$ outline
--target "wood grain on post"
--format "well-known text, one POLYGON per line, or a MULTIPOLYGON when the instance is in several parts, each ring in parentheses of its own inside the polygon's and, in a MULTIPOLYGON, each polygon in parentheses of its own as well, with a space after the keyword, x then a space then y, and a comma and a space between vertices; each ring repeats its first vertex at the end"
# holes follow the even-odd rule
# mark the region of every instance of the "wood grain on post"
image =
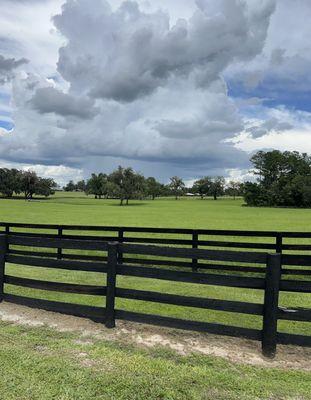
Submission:
POLYGON ((264 356, 271 358, 275 357, 277 342, 277 331, 278 309, 279 292, 281 273, 281 255, 277 253, 275 254, 268 254, 267 258, 266 277, 264 303, 263 323, 262 340, 262 351, 264 356))
POLYGON ((1 235, 0 236, 0 303, 3 299, 4 291, 4 285, 5 267, 5 261, 7 250, 7 236, 3 234, 1 235))
POLYGON ((116 283, 116 274, 118 258, 118 242, 109 242, 108 245, 108 249, 107 272, 107 285, 106 300, 105 323, 106 328, 115 328, 115 305, 116 283))

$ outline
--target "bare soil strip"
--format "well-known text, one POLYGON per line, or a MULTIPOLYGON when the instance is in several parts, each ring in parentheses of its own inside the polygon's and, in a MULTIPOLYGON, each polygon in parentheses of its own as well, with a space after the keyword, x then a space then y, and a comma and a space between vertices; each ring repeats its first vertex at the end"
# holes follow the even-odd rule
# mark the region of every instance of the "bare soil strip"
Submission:
POLYGON ((224 358, 232 362, 254 365, 258 366, 311 371, 311 348, 285 345, 278 345, 277 357, 273 360, 266 359, 262 356, 259 342, 243 339, 228 337, 155 327, 143 324, 118 321, 116 329, 107 329, 101 324, 85 319, 26 307, 3 302, 0 306, 0 320, 33 327, 45 326, 61 332, 71 332, 78 333, 79 337, 78 341, 82 344, 91 345, 94 340, 100 340, 117 341, 122 343, 131 344, 147 348, 158 347, 164 347, 175 351, 181 355, 188 355, 192 353, 197 353, 224 358))

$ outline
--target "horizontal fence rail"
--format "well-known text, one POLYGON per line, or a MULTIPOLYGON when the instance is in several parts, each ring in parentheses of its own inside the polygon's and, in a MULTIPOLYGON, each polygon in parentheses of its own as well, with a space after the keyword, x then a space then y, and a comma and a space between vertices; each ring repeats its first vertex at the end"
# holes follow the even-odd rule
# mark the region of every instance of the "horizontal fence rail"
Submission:
POLYGON ((0 227, 0 293, 0 300, 94 319, 111 328, 115 326, 115 319, 121 319, 183 329, 243 337, 262 341, 263 354, 273 358, 278 343, 311 346, 311 336, 297 335, 277 331, 278 320, 311 322, 311 309, 279 307, 279 295, 281 291, 305 293, 311 293, 311 252, 311 245, 304 243, 289 243, 292 239, 305 241, 311 238, 311 233, 289 232, 202 230, 129 227, 27 224, 1 222, 0 227), (264 295, 263 304, 179 295, 136 289, 126 289, 117 286, 117 276, 153 279, 173 282, 262 290, 264 295), (131 300, 260 316, 263 322, 262 330, 207 322, 185 320, 166 316, 153 315, 118 309, 115 304, 118 298, 131 300), (6 274, 5 268, 6 262, 29 267, 100 273, 103 278, 94 285, 84 283, 66 283, 18 277, 6 274), (4 284, 28 289, 104 297, 103 307, 97 307, 33 298, 7 293, 4 284), (221 240, 214 238, 223 236, 221 240))
MULTIPOLYGON (((92 250, 96 251, 100 246, 101 242, 116 241, 120 243, 152 245, 177 246, 196 249, 209 248, 216 250, 246 250, 250 252, 272 252, 281 253, 284 258, 282 262, 282 275, 300 275, 311 276, 311 259, 311 244, 303 243, 304 240, 311 239, 311 232, 260 231, 242 230, 188 229, 109 226, 93 226, 19 223, 0 222, 0 232, 10 234, 11 239, 8 248, 11 254, 29 256, 52 257, 56 259, 106 261, 107 255, 100 256, 91 253, 92 250), (69 252, 57 245, 57 240, 64 238, 70 240, 97 241, 87 254, 69 252), (16 244, 21 240, 21 236, 30 236, 32 241, 36 236, 40 239, 42 246, 46 243, 44 239, 56 239, 53 243, 48 243, 47 248, 56 251, 34 251, 35 242, 30 249, 16 244), (291 243, 292 239, 301 243, 291 243), (302 253, 299 260, 297 252, 302 253), (18 236, 15 240, 12 236, 18 236)), ((195 271, 199 269, 234 272, 265 273, 264 269, 253 266, 239 265, 224 265, 207 262, 193 258, 186 260, 170 259, 159 256, 153 258, 149 256, 145 258, 145 265, 170 266, 190 268, 195 271)), ((143 256, 134 257, 129 254, 125 259, 120 251, 119 261, 134 264, 140 264, 143 256)))

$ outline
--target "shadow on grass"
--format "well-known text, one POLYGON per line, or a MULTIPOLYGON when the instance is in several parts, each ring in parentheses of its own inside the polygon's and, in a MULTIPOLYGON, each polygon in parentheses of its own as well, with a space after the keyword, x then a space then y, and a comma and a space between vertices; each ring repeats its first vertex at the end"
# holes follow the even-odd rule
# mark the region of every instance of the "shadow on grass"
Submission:
POLYGON ((120 202, 115 202, 117 203, 106 204, 109 206, 124 208, 130 207, 143 206, 148 204, 149 203, 141 202, 135 202, 137 203, 130 202, 130 203, 126 205, 127 204, 120 205, 120 202))
POLYGON ((47 201, 52 199, 48 197, 35 197, 31 199, 25 199, 25 197, 18 196, 14 196, 10 197, 0 196, 0 200, 18 200, 30 202, 43 201, 47 201))
POLYGON ((97 206, 103 207, 108 206, 119 207, 131 207, 147 205, 149 203, 143 202, 130 202, 127 206, 125 203, 121 206, 120 205, 120 201, 116 199, 109 199, 109 202, 107 202, 107 199, 85 199, 77 200, 73 201, 73 198, 66 197, 62 198, 50 198, 48 203, 67 205, 82 206, 86 206, 90 207, 97 206), (102 200, 106 200, 103 203, 102 200))

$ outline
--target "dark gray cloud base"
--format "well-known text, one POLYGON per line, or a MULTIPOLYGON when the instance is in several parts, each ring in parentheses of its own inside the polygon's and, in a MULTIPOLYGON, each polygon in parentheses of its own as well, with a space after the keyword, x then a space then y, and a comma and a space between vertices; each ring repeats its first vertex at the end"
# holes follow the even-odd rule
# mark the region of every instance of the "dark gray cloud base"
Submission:
POLYGON ((42 114, 49 113, 54 113, 64 117, 68 116, 79 117, 77 118, 88 119, 94 117, 98 110, 94 106, 94 101, 88 98, 78 98, 73 96, 69 94, 64 93, 57 89, 52 87, 38 88, 30 101, 30 103, 35 110, 42 114))
POLYGON ((0 54, 0 84, 3 84, 8 81, 12 79, 14 75, 14 71, 19 67, 24 64, 28 63, 28 59, 22 58, 17 60, 14 58, 7 58, 0 54))

